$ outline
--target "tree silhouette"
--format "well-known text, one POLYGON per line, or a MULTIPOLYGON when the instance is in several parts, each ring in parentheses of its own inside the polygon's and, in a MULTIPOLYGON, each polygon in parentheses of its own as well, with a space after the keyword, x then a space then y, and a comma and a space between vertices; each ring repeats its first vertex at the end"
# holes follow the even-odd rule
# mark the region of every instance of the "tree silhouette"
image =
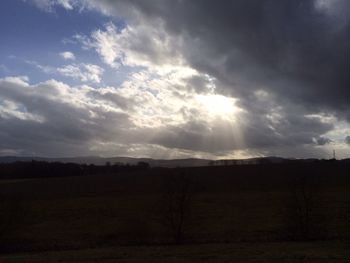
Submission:
POLYGON ((169 175, 165 180, 164 189, 164 193, 162 197, 161 208, 161 215, 162 223, 170 230, 175 243, 182 244, 185 240, 185 234, 187 225, 190 217, 191 209, 193 198, 193 190, 194 185, 191 177, 187 175, 182 173, 183 174, 177 174, 169 175))

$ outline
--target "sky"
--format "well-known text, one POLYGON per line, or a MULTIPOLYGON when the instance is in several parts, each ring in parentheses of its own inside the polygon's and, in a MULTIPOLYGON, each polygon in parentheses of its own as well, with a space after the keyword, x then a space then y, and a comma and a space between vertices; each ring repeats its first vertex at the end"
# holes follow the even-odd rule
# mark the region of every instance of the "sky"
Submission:
POLYGON ((344 0, 155 0, 1 0, 0 8, 0 156, 12 155, 54 157, 85 156, 121 156, 162 158, 166 159, 191 157, 216 159, 273 156, 292 158, 332 158, 334 148, 338 158, 350 158, 350 27, 350 1, 344 0))

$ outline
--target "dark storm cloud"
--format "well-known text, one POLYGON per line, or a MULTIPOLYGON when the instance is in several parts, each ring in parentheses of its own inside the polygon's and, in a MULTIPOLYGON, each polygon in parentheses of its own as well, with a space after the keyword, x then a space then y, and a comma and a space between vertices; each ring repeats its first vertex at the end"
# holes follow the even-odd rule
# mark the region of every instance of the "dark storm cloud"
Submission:
POLYGON ((209 73, 224 82, 233 89, 234 95, 245 96, 253 89, 264 87, 268 91, 278 94, 281 100, 291 100, 296 103, 301 103, 311 110, 325 110, 336 111, 339 116, 349 118, 350 78, 348 72, 350 65, 350 27, 345 15, 350 13, 350 6, 349 1, 329 1, 329 5, 322 8, 313 0, 245 0, 223 1, 218 2, 209 0, 175 1, 171 0, 153 1, 131 0, 133 1, 101 1, 110 12, 115 7, 117 13, 124 4, 137 9, 144 17, 154 19, 160 18, 165 24, 170 33, 187 36, 188 40, 187 50, 183 50, 191 64, 198 69, 209 73))
MULTIPOLYGON (((350 75, 347 71, 350 67, 350 2, 345 0, 326 1, 308 0, 227 0, 223 1, 199 0, 152 0, 148 1, 138 0, 125 1, 121 0, 109 1, 91 1, 108 13, 124 17, 135 24, 158 21, 159 25, 163 23, 168 33, 182 38, 184 42, 182 53, 190 64, 202 73, 207 73, 216 78, 218 90, 224 94, 230 94, 240 99, 238 105, 248 112, 241 127, 244 134, 246 147, 262 148, 278 146, 282 148, 289 145, 300 145, 311 144, 325 145, 329 143, 324 134, 334 129, 334 125, 319 118, 310 118, 306 116, 322 113, 334 115, 340 119, 350 120, 350 75), (264 101, 255 93, 261 90, 265 91, 270 97, 264 101)), ((159 139, 159 143, 171 147, 179 146, 186 148, 205 148, 206 133, 193 131, 189 127, 176 127, 175 131, 170 130, 159 139)), ((234 148, 238 146, 223 143, 223 147, 234 148)), ((200 91, 200 84, 194 80, 196 90, 200 91)), ((216 146, 221 147, 220 139, 216 146)))
POLYGON ((324 137, 320 137, 316 139, 315 140, 316 144, 322 146, 328 144, 329 144, 333 141, 331 139, 324 137))
POLYGON ((179 148, 191 150, 216 153, 224 151, 237 150, 255 149, 259 151, 279 148, 280 149, 297 146, 312 144, 314 143, 314 138, 318 138, 317 141, 321 146, 331 142, 329 139, 318 136, 332 130, 333 125, 325 123, 317 119, 302 118, 296 115, 295 116, 289 115, 288 120, 284 119, 278 125, 270 126, 270 120, 265 117, 258 115, 248 113, 242 116, 242 120, 238 120, 232 123, 221 120, 217 120, 212 122, 199 121, 194 118, 190 121, 183 125, 169 126, 163 129, 153 131, 156 135, 150 142, 172 148, 179 148))
POLYGON ((350 145, 350 136, 346 136, 345 141, 346 144, 350 145))
POLYGON ((89 93, 89 94, 91 97, 97 100, 101 100, 105 102, 106 103, 112 103, 113 105, 118 107, 124 110, 132 110, 133 106, 135 102, 131 99, 126 99, 126 98, 114 93, 110 92, 106 92, 102 93, 95 90, 94 90, 89 93))

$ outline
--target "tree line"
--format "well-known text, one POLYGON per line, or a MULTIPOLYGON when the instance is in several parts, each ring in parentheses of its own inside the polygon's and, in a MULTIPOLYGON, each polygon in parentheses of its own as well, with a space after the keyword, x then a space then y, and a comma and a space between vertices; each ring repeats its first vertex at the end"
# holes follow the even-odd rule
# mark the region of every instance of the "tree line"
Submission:
POLYGON ((101 174, 135 171, 146 170, 149 168, 149 164, 144 162, 140 162, 134 165, 126 164, 113 164, 107 163, 104 165, 84 164, 70 163, 50 162, 40 161, 36 161, 32 160, 34 161, 28 162, 0 163, 0 179, 12 179, 25 178, 48 177, 80 176, 86 175, 101 174))

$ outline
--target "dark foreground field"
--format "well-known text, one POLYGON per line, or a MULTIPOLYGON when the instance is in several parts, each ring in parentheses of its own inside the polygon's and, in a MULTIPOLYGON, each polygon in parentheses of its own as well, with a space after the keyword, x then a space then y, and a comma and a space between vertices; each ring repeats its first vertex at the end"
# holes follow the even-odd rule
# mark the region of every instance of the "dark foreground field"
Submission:
POLYGON ((274 263, 287 262, 340 262, 349 262, 350 254, 350 244, 342 242, 313 242, 305 243, 283 242, 277 243, 246 243, 224 244, 187 245, 179 246, 132 246, 126 247, 122 246, 96 249, 87 249, 68 251, 17 254, 0 256, 0 262, 16 263, 20 262, 43 263, 50 262, 54 263, 58 262, 85 263, 99 262, 103 263, 114 262, 133 262, 137 263, 152 262, 156 263, 181 262, 187 263, 192 262, 211 262, 215 263, 236 262, 270 262, 274 263))
POLYGON ((0 227, 0 262, 226 262, 234 259, 238 262, 348 262, 350 258, 349 246, 350 220, 350 165, 330 162, 311 164, 252 165, 241 166, 164 169, 150 169, 105 175, 90 175, 66 177, 0 180, 1 212, 0 227))

